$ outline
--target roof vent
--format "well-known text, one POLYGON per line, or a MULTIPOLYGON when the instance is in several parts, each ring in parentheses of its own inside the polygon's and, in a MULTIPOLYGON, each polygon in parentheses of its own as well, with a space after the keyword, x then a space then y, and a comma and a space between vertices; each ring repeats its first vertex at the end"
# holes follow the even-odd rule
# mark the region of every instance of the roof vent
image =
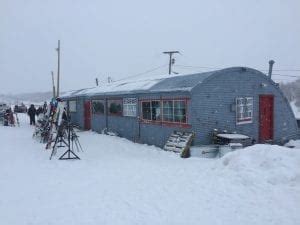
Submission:
POLYGON ((272 74, 273 66, 275 62, 274 60, 270 60, 269 62, 269 66, 268 77, 271 79, 272 74))

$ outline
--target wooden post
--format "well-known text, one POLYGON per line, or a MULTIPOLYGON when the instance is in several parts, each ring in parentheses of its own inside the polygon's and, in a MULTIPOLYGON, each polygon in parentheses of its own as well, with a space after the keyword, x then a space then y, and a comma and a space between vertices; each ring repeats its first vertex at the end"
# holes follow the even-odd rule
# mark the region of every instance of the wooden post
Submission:
POLYGON ((172 65, 174 64, 173 57, 172 59, 173 54, 177 53, 181 54, 180 53, 179 51, 167 51, 162 53, 170 55, 169 56, 169 71, 168 71, 170 76, 171 72, 172 74, 172 65))
POLYGON ((57 76, 57 96, 55 97, 59 97, 60 85, 60 40, 58 40, 58 48, 56 49, 58 54, 58 61, 57 76))

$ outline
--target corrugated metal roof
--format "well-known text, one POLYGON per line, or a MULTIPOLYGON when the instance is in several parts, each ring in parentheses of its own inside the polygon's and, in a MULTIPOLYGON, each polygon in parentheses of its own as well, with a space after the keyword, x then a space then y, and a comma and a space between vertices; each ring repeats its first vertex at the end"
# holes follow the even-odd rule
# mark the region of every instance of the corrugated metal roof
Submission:
POLYGON ((216 72, 217 71, 211 71, 213 72, 209 72, 193 74, 177 76, 170 76, 162 80, 150 88, 149 91, 153 92, 168 91, 174 91, 183 90, 189 91, 208 77, 216 72))
POLYGON ((194 87, 211 75, 217 71, 213 71, 211 72, 199 73, 195 74, 177 75, 166 75, 143 78, 133 79, 121 80, 101 85, 93 88, 82 89, 74 91, 67 92, 61 96, 62 98, 69 97, 85 96, 102 95, 115 95, 137 93, 147 93, 181 91, 191 91, 193 87, 194 87))
POLYGON ((69 97, 73 97, 82 96, 86 95, 86 92, 91 89, 95 89, 93 88, 83 88, 85 89, 74 90, 65 92, 59 96, 62 98, 69 97))
POLYGON ((124 79, 110 83, 102 84, 99 86, 92 88, 82 89, 71 92, 68 92, 61 96, 62 98, 82 96, 107 95, 118 95, 140 93, 149 93, 166 92, 185 91, 189 92, 195 87, 209 77, 215 74, 221 74, 229 72, 239 72, 250 71, 254 73, 258 73, 265 76, 264 74, 254 69, 243 67, 231 67, 231 68, 201 73, 192 74, 168 75, 164 75, 138 78, 124 79))

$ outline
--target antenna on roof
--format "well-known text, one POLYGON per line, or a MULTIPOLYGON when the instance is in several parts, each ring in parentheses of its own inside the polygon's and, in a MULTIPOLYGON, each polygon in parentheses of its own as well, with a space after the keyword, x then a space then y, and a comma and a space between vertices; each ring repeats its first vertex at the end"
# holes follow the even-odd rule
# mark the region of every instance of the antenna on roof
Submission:
POLYGON ((172 65, 175 64, 175 60, 176 59, 172 58, 173 54, 180 54, 180 52, 178 51, 167 51, 162 53, 170 55, 169 56, 169 75, 171 74, 172 70, 172 65))

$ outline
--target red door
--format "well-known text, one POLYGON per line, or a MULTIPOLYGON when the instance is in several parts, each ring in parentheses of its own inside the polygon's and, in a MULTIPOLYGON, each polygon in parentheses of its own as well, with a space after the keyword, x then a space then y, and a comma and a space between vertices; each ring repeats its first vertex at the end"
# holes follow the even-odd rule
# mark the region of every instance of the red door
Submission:
POLYGON ((84 106, 84 129, 86 130, 90 130, 91 128, 91 102, 89 101, 85 101, 84 106))
POLYGON ((260 138, 259 136, 260 142, 265 142, 271 140, 273 140, 273 121, 274 101, 274 96, 270 95, 261 95, 259 101, 259 109, 260 117, 259 121, 260 133, 260 138))

